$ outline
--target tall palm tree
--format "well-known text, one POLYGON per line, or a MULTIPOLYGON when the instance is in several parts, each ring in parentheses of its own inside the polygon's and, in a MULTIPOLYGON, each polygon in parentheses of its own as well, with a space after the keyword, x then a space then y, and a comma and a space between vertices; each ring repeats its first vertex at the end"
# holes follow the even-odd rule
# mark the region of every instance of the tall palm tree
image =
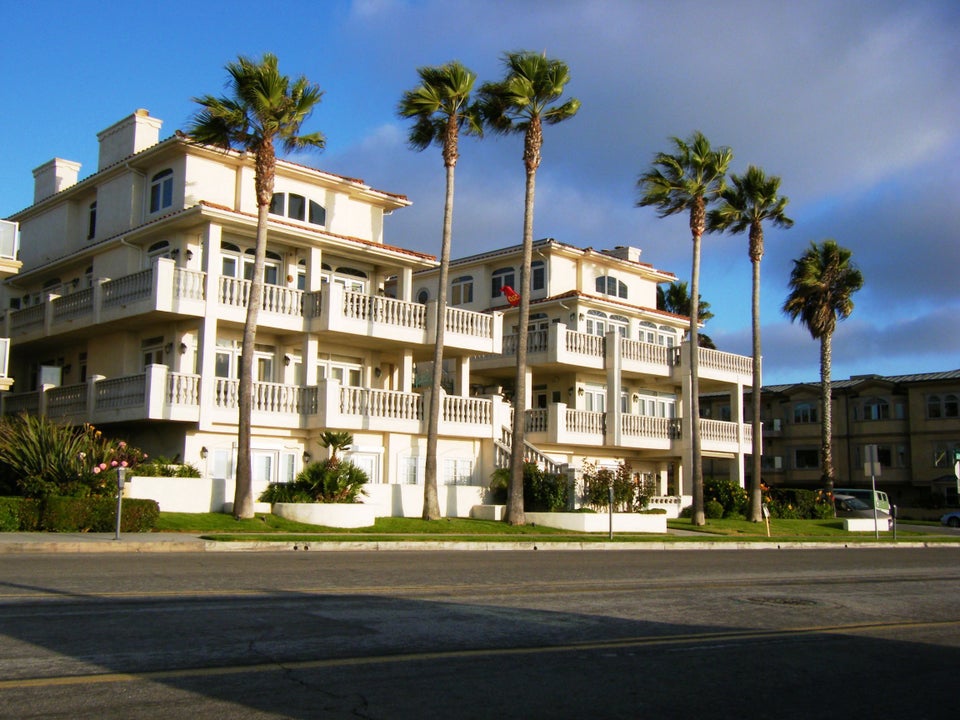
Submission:
POLYGON ((253 277, 250 285, 242 343, 238 387, 238 449, 233 516, 239 519, 253 517, 251 428, 254 346, 257 323, 263 289, 263 271, 267 240, 268 213, 274 189, 277 144, 287 153, 309 147, 323 148, 325 140, 321 133, 300 134, 300 128, 321 100, 322 90, 302 76, 292 81, 280 73, 276 56, 267 52, 259 61, 243 56, 225 66, 229 76, 226 86, 231 94, 220 98, 208 95, 193 99, 201 106, 190 121, 187 132, 195 142, 251 154, 254 160, 256 200, 258 211, 253 277))
POLYGON ((416 120, 408 136, 409 144, 420 152, 435 143, 440 146, 446 174, 446 190, 443 222, 438 296, 436 306, 436 331, 432 387, 429 406, 424 495, 422 518, 427 521, 441 518, 437 490, 437 463, 441 389, 447 288, 451 246, 455 167, 459 156, 458 142, 461 129, 468 134, 482 134, 482 126, 477 108, 469 99, 477 76, 458 62, 454 61, 438 67, 422 67, 417 70, 422 84, 403 94, 398 109, 400 116, 416 120))
MULTIPOLYGON (((657 285, 657 308, 672 313, 689 317, 691 300, 688 289, 688 284, 683 281, 676 281, 667 285, 666 290, 662 285, 657 285)), ((701 295, 698 305, 698 320, 704 324, 715 315, 709 310, 711 304, 703 300, 701 295)), ((698 346, 702 348, 716 349, 716 345, 708 335, 701 332, 698 335, 698 346)))
MULTIPOLYGON (((705 136, 696 130, 687 141, 673 136, 674 154, 660 152, 655 156, 651 170, 641 175, 638 181, 639 199, 636 206, 655 206, 661 218, 683 212, 688 212, 693 245, 690 298, 699 298, 699 286, 701 239, 705 229, 708 204, 718 198, 725 188, 725 178, 733 153, 727 146, 713 149, 705 136)), ((698 306, 691 302, 689 342, 690 360, 690 411, 692 462, 693 525, 705 525, 701 444, 699 421, 698 334, 698 306)))
POLYGON ((831 364, 832 360, 832 338, 837 322, 850 316, 854 306, 851 296, 863 286, 862 274, 851 261, 852 251, 840 246, 832 239, 827 239, 821 244, 812 243, 801 257, 795 260, 789 283, 790 291, 782 310, 794 321, 798 319, 808 330, 813 338, 820 340, 821 404, 821 462, 822 480, 825 490, 832 493, 834 485, 834 472, 832 458, 831 364))
POLYGON ((523 507, 524 417, 527 400, 526 387, 530 276, 532 256, 534 204, 536 175, 541 159, 543 125, 553 125, 574 117, 581 103, 573 97, 561 103, 561 97, 570 78, 569 67, 562 61, 536 52, 521 51, 504 54, 503 59, 506 73, 504 79, 495 83, 485 83, 480 89, 481 106, 485 123, 496 133, 521 133, 524 138, 523 160, 526 178, 519 310, 510 477, 505 521, 519 526, 525 523, 523 507))
POLYGON ((731 185, 722 193, 720 206, 708 213, 708 231, 749 232, 748 254, 752 264, 752 338, 753 370, 751 403, 752 409, 752 470, 751 474, 749 519, 755 522, 762 521, 761 474, 762 439, 761 434, 761 391, 762 383, 760 309, 760 265, 764 250, 763 223, 767 222, 776 227, 791 228, 794 221, 783 213, 789 199, 779 194, 780 180, 778 176, 767 176, 761 168, 750 165, 743 176, 731 175, 731 185))

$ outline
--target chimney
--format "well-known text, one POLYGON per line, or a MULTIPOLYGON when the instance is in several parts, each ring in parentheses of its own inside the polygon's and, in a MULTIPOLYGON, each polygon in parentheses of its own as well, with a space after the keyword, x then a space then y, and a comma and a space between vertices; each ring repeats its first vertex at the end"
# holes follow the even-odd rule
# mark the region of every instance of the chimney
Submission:
POLYGON ((98 167, 98 171, 123 160, 159 142, 159 132, 162 125, 162 120, 150 116, 148 110, 138 108, 136 112, 99 133, 97 137, 100 143, 98 167))
POLYGON ((628 246, 617 246, 611 250, 601 250, 602 253, 622 260, 626 260, 634 262, 640 262, 641 252, 642 249, 628 246))
POLYGON ((34 169, 33 174, 35 182, 34 203, 38 202, 76 184, 81 164, 72 161, 55 158, 34 169))

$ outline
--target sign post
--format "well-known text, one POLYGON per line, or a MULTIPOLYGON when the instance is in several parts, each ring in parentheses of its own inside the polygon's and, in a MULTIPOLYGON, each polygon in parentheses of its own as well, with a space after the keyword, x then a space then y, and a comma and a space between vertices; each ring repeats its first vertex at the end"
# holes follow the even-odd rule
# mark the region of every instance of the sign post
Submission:
POLYGON ((876 490, 876 477, 881 474, 881 467, 878 458, 878 446, 875 444, 865 445, 865 459, 864 466, 865 474, 871 478, 872 499, 875 533, 875 537, 879 540, 878 514, 876 490))
POLYGON ((125 478, 126 468, 122 467, 117 467, 117 498, 116 517, 115 540, 120 540, 122 501, 123 490, 125 478))

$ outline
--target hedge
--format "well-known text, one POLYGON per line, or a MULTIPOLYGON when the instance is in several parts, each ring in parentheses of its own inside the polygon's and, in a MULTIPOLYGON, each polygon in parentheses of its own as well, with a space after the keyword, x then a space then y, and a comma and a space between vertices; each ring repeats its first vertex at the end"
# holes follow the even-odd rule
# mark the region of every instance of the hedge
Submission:
MULTIPOLYGON (((54 496, 43 499, 36 499, 16 497, 0 497, 0 531, 95 532, 110 532, 116 530, 116 500, 111 498, 75 498, 54 496)), ((120 531, 125 532, 148 532, 154 529, 159 516, 159 507, 156 501, 144 499, 124 499, 122 503, 120 531)))

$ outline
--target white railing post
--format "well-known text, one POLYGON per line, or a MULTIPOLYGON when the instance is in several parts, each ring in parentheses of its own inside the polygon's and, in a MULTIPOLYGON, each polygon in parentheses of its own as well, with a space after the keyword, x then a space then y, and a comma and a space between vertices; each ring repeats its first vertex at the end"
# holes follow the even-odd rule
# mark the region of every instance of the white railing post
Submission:
POLYGON ((93 423, 96 419, 96 394, 97 390, 96 386, 97 382, 105 379, 105 376, 99 375, 92 375, 88 377, 87 384, 86 417, 93 423))

